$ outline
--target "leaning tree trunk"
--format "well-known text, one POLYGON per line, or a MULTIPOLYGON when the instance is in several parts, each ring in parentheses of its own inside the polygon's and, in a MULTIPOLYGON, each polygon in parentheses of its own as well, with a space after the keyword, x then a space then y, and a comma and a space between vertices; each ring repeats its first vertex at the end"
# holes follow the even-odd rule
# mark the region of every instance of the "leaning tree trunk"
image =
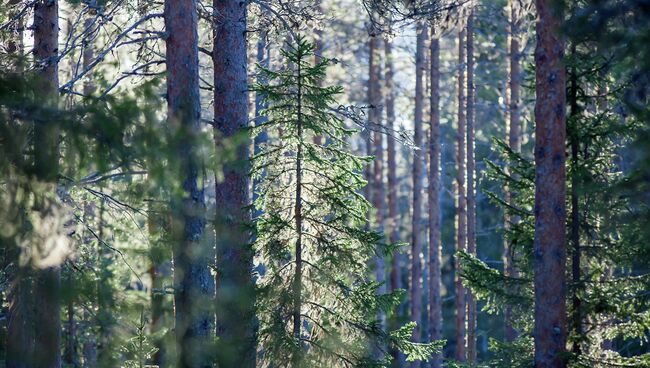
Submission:
POLYGON ((201 242, 205 226, 204 214, 205 208, 203 189, 199 187, 199 173, 202 169, 196 146, 200 130, 200 96, 199 92, 197 6, 196 0, 166 0, 164 10, 165 25, 167 34, 166 45, 168 124, 177 129, 181 140, 176 143, 179 162, 179 173, 182 180, 183 198, 174 199, 172 204, 174 211, 174 280, 176 292, 174 296, 176 324, 175 329, 178 351, 178 367, 211 367, 211 360, 208 354, 208 346, 211 341, 212 321, 208 306, 213 292, 213 283, 208 266, 210 249, 201 242))
POLYGON ((550 0, 536 0, 538 17, 536 26, 537 42, 535 53, 536 76, 535 133, 535 232, 533 254, 534 286, 535 303, 534 320, 535 353, 534 364, 536 368, 565 367, 566 363, 563 356, 566 350, 566 284, 565 277, 566 255, 566 201, 565 142, 566 137, 565 106, 566 93, 565 88, 566 76, 563 60, 564 52, 564 42, 559 35, 562 18, 562 13, 550 0))
MULTIPOLYGON (((510 16, 509 71, 508 94, 506 97, 509 120, 509 125, 508 140, 510 149, 514 152, 519 152, 521 147, 520 132, 520 105, 519 101, 520 77, 520 60, 519 29, 520 19, 518 18, 517 1, 510 0, 510 16)), ((509 240, 506 239, 504 243, 504 268, 506 277, 517 277, 517 273, 514 262, 515 258, 515 251, 512 247, 509 240)), ((507 305, 504 311, 505 330, 504 332, 505 342, 513 342, 517 336, 517 332, 513 326, 511 306, 507 305)), ((506 215, 504 219, 504 226, 507 228, 519 221, 518 217, 506 215)), ((505 198, 507 203, 510 203, 515 193, 514 194, 511 188, 505 187, 505 198)))
MULTIPOLYGON (((411 252, 411 283, 410 287, 411 319, 417 323, 413 333, 413 340, 417 342, 421 341, 422 305, 422 290, 421 286, 422 268, 420 256, 422 252, 421 226, 422 216, 422 176, 424 156, 422 120, 423 122, 424 96, 424 89, 423 82, 425 43, 427 35, 427 26, 418 21, 416 29, 417 34, 416 53, 415 117, 414 124, 415 130, 414 137, 413 166, 413 206, 411 252)), ((415 360, 411 366, 415 368, 419 366, 420 362, 415 360)))
MULTIPOLYGON (((467 217, 466 208, 465 183, 465 126, 466 122, 465 107, 465 45, 466 31, 464 27, 459 33, 459 54, 458 87, 458 115, 457 140, 457 155, 456 159, 457 169, 457 192, 458 196, 457 217, 456 251, 462 251, 466 250, 466 221, 467 217)), ((455 359, 463 363, 466 358, 465 346, 466 342, 466 293, 460 275, 460 261, 458 257, 455 257, 455 296, 456 318, 455 322, 456 328, 456 342, 455 359)))
POLYGON ((246 139, 242 139, 248 127, 246 30, 246 3, 236 0, 213 0, 215 18, 213 50, 214 85, 214 112, 215 142, 218 149, 227 149, 226 140, 235 140, 235 160, 225 163, 223 170, 223 179, 218 181, 216 186, 217 228, 217 311, 218 364, 224 367, 236 366, 246 368, 255 367, 256 342, 255 299, 252 276, 253 254, 246 226, 251 217, 245 207, 249 204, 247 167, 248 149, 246 139))
MULTIPOLYGON (((430 133, 429 148, 430 162, 428 195, 429 233, 429 258, 428 262, 430 283, 429 284, 429 340, 433 341, 442 339, 442 327, 441 270, 442 251, 441 242, 440 185, 440 174, 439 170, 440 162, 440 112, 439 108, 440 94, 439 87, 440 83, 440 57, 439 36, 432 27, 430 49, 430 133)), ((442 368, 442 358, 440 354, 435 354, 431 359, 430 368, 442 368)))
MULTIPOLYGON (((469 16, 467 26, 467 140, 466 144, 467 148, 467 252, 476 256, 476 202, 474 176, 475 170, 474 147, 474 59, 473 51, 474 41, 474 10, 469 16)), ((467 357, 470 364, 475 364, 477 355, 476 346, 477 310, 475 296, 471 291, 467 289, 467 357)))

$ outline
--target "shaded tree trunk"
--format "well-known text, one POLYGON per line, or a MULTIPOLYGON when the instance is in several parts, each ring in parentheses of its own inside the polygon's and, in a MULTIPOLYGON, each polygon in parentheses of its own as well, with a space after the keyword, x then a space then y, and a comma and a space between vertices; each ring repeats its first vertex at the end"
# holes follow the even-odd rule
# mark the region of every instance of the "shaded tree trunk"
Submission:
MULTIPOLYGON (((578 80, 577 71, 574 66, 570 73, 570 82, 569 95, 570 113, 573 118, 572 125, 569 129, 570 133, 569 137, 570 143, 572 168, 571 175, 571 212, 570 235, 572 249, 571 253, 572 297, 572 313, 571 320, 572 326, 572 331, 576 338, 581 338, 583 334, 582 317, 582 309, 579 291, 581 288, 581 273, 580 269, 581 263, 580 235, 579 190, 580 183, 579 174, 579 153, 580 147, 578 127, 575 118, 579 114, 579 110, 577 98, 578 88, 578 80)), ((577 358, 581 354, 581 350, 580 341, 574 341, 572 347, 572 351, 577 358)), ((571 53, 573 57, 576 52, 575 43, 571 47, 571 53)))
POLYGON ((204 215, 205 207, 203 188, 199 187, 199 174, 202 165, 197 156, 198 152, 195 147, 200 130, 200 103, 198 69, 198 37, 196 0, 166 0, 164 10, 165 25, 167 34, 166 47, 168 123, 177 130, 182 139, 176 145, 183 191, 182 198, 173 199, 172 207, 174 214, 174 244, 175 322, 175 329, 178 352, 178 367, 211 367, 212 363, 207 350, 210 343, 213 323, 208 308, 213 292, 213 283, 208 266, 209 262, 209 247, 201 243, 205 225, 204 215))
POLYGON ((536 25, 537 43, 535 53, 536 76, 535 133, 535 232, 533 258, 535 302, 534 321, 535 353, 534 364, 536 368, 557 367, 565 367, 566 363, 562 355, 566 350, 566 283, 565 279, 566 253, 566 201, 565 142, 566 137, 565 106, 566 92, 565 88, 566 76, 564 62, 564 41, 558 36, 562 19, 562 12, 550 0, 536 0, 538 17, 536 25))
MULTIPOLYGON (((510 26, 509 53, 509 73, 507 105, 509 125, 508 140, 510 149, 515 152, 519 152, 521 148, 520 131, 521 130, 519 92, 521 82, 520 79, 520 58, 519 33, 520 19, 518 19, 517 2, 513 0, 510 0, 510 17, 509 22, 510 26)), ((506 277, 517 277, 517 274, 514 263, 515 257, 515 252, 507 238, 504 242, 504 269, 506 277)), ((512 314, 512 310, 510 306, 506 306, 504 310, 505 329, 504 333, 505 341, 510 342, 514 341, 517 336, 517 331, 513 328, 512 314)), ((504 220, 506 229, 520 220, 516 217, 511 217, 506 214, 504 220)), ((510 204, 514 194, 510 188, 505 188, 505 201, 510 204)))
MULTIPOLYGON (((413 153, 413 205, 411 251, 411 283, 410 287, 411 319, 418 324, 413 333, 413 340, 417 342, 421 341, 422 307, 422 289, 421 285, 422 271, 421 257, 422 249, 421 229, 422 213, 422 176, 424 159, 423 132, 424 89, 423 82, 425 45, 428 29, 422 22, 418 22, 416 28, 417 37, 416 46, 416 71, 415 100, 414 141, 415 149, 413 153)), ((418 367, 420 362, 416 361, 411 364, 412 367, 418 367)))
MULTIPOLYGON (((60 343, 61 339, 60 302, 60 266, 35 270, 34 299, 35 316, 34 314, 35 341, 33 354, 37 367, 59 367, 61 363, 60 343)), ((58 2, 42 0, 35 3, 34 10, 34 53, 40 76, 38 88, 43 91, 46 102, 56 106, 58 98, 58 63, 57 59, 58 49, 58 2)), ((34 127, 34 135, 35 171, 38 179, 45 182, 56 183, 59 170, 58 161, 58 150, 59 130, 54 121, 36 121, 34 127)))
MULTIPOLYGON (((432 25, 430 49, 430 77, 431 81, 430 92, 430 128, 429 149, 430 161, 428 196, 429 234, 429 258, 428 262, 430 282, 429 287, 429 337, 430 341, 442 339, 442 309, 441 288, 442 284, 441 273, 442 248, 441 243, 440 184, 440 112, 439 108, 440 96, 440 54, 439 37, 432 25)), ((442 368, 442 357, 439 353, 431 357, 430 368, 442 368)))
MULTIPOLYGON (((474 144, 474 54, 473 50, 474 46, 474 12, 473 9, 469 16, 467 26, 467 123, 467 234, 467 252, 476 256, 476 204, 474 175, 475 171, 474 144)), ((467 358, 469 363, 473 365, 476 361, 477 351, 476 341, 477 317, 477 308, 474 294, 469 290, 467 290, 467 358)))
POLYGON ((251 216, 245 208, 249 202, 247 169, 248 149, 244 138, 248 124, 247 99, 246 15, 246 3, 238 0, 213 0, 215 16, 213 51, 214 83, 214 108, 215 142, 218 149, 225 149, 224 144, 225 140, 237 140, 235 146, 235 160, 226 164, 223 169, 223 180, 218 180, 216 188, 217 228, 217 310, 218 364, 223 367, 236 366, 247 368, 255 366, 256 341, 255 303, 254 286, 252 279, 253 251, 246 226, 251 216))
MULTIPOLYGON (((456 181, 458 198, 457 215, 456 251, 462 251, 466 250, 466 221, 467 217, 466 206, 465 173, 465 141, 466 135, 465 128, 466 122, 465 67, 466 58, 465 48, 466 31, 464 27, 459 33, 458 40, 459 49, 458 50, 459 61, 458 80, 458 121, 456 141, 457 151, 456 161, 457 169, 457 176, 456 181)), ((466 358, 465 343, 466 345, 466 292, 460 276, 460 260, 455 256, 455 296, 456 318, 455 323, 456 331, 455 336, 456 340, 455 359, 459 361, 464 362, 466 358)))

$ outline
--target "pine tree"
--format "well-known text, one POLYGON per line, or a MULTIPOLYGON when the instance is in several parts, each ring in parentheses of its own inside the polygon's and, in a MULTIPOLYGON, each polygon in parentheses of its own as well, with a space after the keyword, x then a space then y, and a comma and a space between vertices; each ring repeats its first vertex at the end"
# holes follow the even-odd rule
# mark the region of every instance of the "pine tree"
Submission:
POLYGON ((262 94, 269 106, 265 113, 270 120, 255 131, 266 130, 272 138, 253 159, 253 175, 260 178, 259 196, 254 207, 263 209, 263 215, 257 219, 257 236, 255 246, 265 270, 259 281, 258 313, 260 320, 260 339, 263 363, 279 367, 386 366, 390 359, 385 348, 395 347, 405 352, 410 359, 425 359, 436 350, 437 344, 416 344, 408 342, 414 326, 410 324, 390 333, 384 332, 377 318, 379 312, 387 312, 399 302, 399 293, 377 295, 379 284, 366 280, 369 261, 377 254, 385 254, 388 248, 381 244, 382 234, 365 229, 370 205, 359 192, 366 183, 361 173, 365 164, 371 162, 371 157, 359 157, 349 153, 347 140, 355 131, 346 128, 343 121, 331 107, 343 88, 319 85, 331 60, 325 59, 312 65, 314 47, 299 36, 294 46, 282 51, 284 59, 294 67, 278 71, 260 69, 270 80, 269 85, 256 85, 255 90, 262 94), (314 143, 313 136, 323 136, 327 144, 314 143), (383 353, 377 357, 374 347, 383 353), (258 177, 263 169, 266 175, 258 177))

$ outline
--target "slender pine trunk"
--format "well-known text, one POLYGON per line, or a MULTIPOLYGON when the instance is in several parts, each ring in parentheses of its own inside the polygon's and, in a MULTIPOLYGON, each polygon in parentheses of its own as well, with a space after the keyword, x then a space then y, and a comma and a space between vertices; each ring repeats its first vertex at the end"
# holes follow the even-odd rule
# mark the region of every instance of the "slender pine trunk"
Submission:
POLYGON ((294 213, 296 232, 295 257, 295 269, 292 294, 293 292, 293 336, 299 349, 293 353, 292 358, 293 368, 300 368, 301 364, 302 351, 301 346, 301 321, 302 293, 302 269, 303 265, 302 258, 302 237, 303 233, 302 226, 302 166, 303 154, 302 150, 303 134, 302 99, 302 92, 301 59, 299 59, 297 66, 297 109, 297 134, 298 138, 296 158, 296 169, 295 206, 294 213))
MULTIPOLYGON (((425 24, 418 22, 416 26, 417 39, 416 44, 416 73, 415 98, 414 143, 415 149, 413 153, 413 205, 411 251, 411 283, 410 287, 411 319, 417 323, 413 333, 413 341, 421 342, 422 306, 422 289, 421 285, 422 271, 421 255, 422 251, 421 227, 422 215, 422 191, 423 187, 422 178, 424 156, 423 135, 424 88, 423 84, 425 43, 428 31, 425 24)), ((419 366, 420 362, 416 361, 410 365, 414 368, 419 366)))
MULTIPOLYGON (((520 21, 517 14, 516 1, 510 0, 510 17, 509 22, 510 26, 509 53, 509 75, 507 99, 506 105, 508 113, 509 126, 508 139, 510 149, 515 152, 519 152, 521 147, 520 130, 520 112, 519 91, 521 82, 520 79, 520 61, 519 28, 520 21)), ((511 246, 510 242, 506 239, 504 242, 504 265, 505 275, 509 277, 516 277, 517 273, 514 262, 515 258, 515 251, 511 246)), ((510 306, 506 306, 504 313, 505 329, 504 334, 506 343, 514 341, 517 336, 517 332, 513 326, 512 315, 512 310, 510 306)), ((512 217, 506 214, 504 220, 504 226, 508 228, 519 221, 517 216, 512 217)), ((506 188, 505 195, 506 202, 510 203, 515 193, 514 194, 511 188, 506 188)))
MULTIPOLYGON (((429 288, 429 337, 431 341, 442 339, 442 326, 441 271, 442 249, 441 245, 440 182, 440 112, 439 108, 440 96, 440 54, 439 37, 432 25, 430 49, 430 73, 431 77, 430 96, 430 129, 429 150, 430 160, 428 196, 429 234, 429 260, 428 264, 430 281, 429 288)), ((442 368, 442 357, 439 353, 431 358, 429 367, 434 368, 442 368)))
MULTIPOLYGON (((456 141, 457 151, 456 161, 457 169, 456 187, 458 196, 457 215, 456 251, 462 251, 466 250, 466 222, 467 218, 466 205, 465 174, 465 162, 466 158, 465 149, 465 141, 466 135, 465 128, 466 122, 465 67, 466 58, 465 49, 466 29, 464 28, 459 32, 458 41, 458 54, 459 58, 458 83, 458 121, 456 141)), ((455 336, 456 342, 455 359, 462 362, 466 360, 466 292, 460 277, 460 260, 455 256, 455 298, 456 316, 455 325, 456 329, 455 336)))
MULTIPOLYGON (((476 208, 475 185, 474 130, 474 18, 474 12, 473 9, 469 16, 467 26, 467 137, 467 246, 467 252, 476 256, 476 208)), ((470 364, 475 364, 477 353, 476 339, 477 319, 477 308, 474 294, 469 290, 467 290, 467 359, 470 364)))

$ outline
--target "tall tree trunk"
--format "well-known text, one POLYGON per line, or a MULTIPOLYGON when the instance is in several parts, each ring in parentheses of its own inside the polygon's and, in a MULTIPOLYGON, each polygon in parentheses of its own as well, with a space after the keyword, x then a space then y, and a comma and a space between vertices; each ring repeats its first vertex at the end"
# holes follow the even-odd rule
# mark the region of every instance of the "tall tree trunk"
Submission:
MULTIPOLYGON (((430 77, 431 81, 430 92, 430 132, 429 147, 430 163, 428 194, 429 236, 429 258, 428 262, 430 282, 429 287, 429 337, 430 341, 442 339, 442 327, 441 271, 442 249, 441 245, 440 182, 440 112, 439 108, 440 96, 440 56, 439 37, 432 25, 430 49, 430 77)), ((430 368, 442 368, 442 358, 439 353, 431 357, 430 368)))
MULTIPOLYGON (((61 339, 60 300, 60 266, 53 266, 35 271, 34 300, 35 315, 34 322, 35 334, 34 357, 37 367, 59 367, 61 363, 60 345, 61 339)), ((34 7, 34 56, 40 70, 39 87, 49 104, 56 106, 58 98, 58 63, 57 59, 58 49, 58 0, 39 0, 34 7)), ((34 136, 35 169, 37 178, 42 181, 56 183, 59 168, 58 163, 58 146, 59 134, 58 127, 51 121, 35 121, 34 136)))
MULTIPOLYGON (((570 141, 572 170, 571 173, 571 217, 570 236, 572 248, 571 254, 572 258, 571 264, 572 268, 572 331, 578 339, 583 334, 582 321, 582 309, 579 294, 581 287, 581 277, 580 272, 581 260, 580 237, 579 191, 580 182, 579 175, 579 154, 580 146, 578 128, 575 118, 579 115, 579 110, 577 98, 578 86, 578 77, 575 65, 570 72, 570 85, 569 94, 570 113, 573 121, 573 125, 570 129, 569 141, 570 141)), ((572 352, 578 357, 581 353, 580 341, 575 341, 572 346, 572 352)), ((576 53, 575 44, 571 44, 571 53, 574 57, 576 53)))
MULTIPOLYGON (((368 96, 370 104, 375 107, 370 110, 369 118, 376 127, 374 131, 373 144, 374 144, 373 151, 374 158, 373 165, 372 192, 372 202, 375 212, 375 226, 378 231, 383 233, 384 217, 384 207, 385 196, 383 178, 384 157, 383 140, 384 135, 380 128, 383 114, 381 88, 380 82, 381 76, 381 41, 379 36, 371 37, 370 46, 373 61, 370 73, 370 80, 368 96)), ((375 261, 376 281, 383 284, 385 281, 385 267, 383 255, 377 254, 375 261)), ((380 293, 386 293, 385 285, 382 285, 379 290, 380 293)), ((384 315, 379 316, 383 323, 384 315)))
POLYGON ((566 125, 565 121, 566 75, 563 59, 564 53, 564 42, 558 34, 563 17, 562 12, 552 0, 536 0, 538 17, 536 26, 537 42, 535 53, 536 76, 535 133, 535 232, 533 258, 535 302, 534 321, 535 352, 535 368, 558 367, 565 367, 566 363, 562 355, 566 350, 566 284, 565 277, 566 255, 566 192, 565 151, 566 125))
MULTIPOLYGON (((456 251, 462 251, 466 250, 466 221, 467 217, 466 206, 465 175, 465 162, 466 158, 465 151, 466 99, 465 90, 465 63, 466 61, 465 46, 466 31, 464 27, 459 33, 458 42, 459 47, 458 52, 459 59, 458 82, 458 118, 457 137, 457 155, 456 159, 457 171, 457 190, 458 194, 457 217, 456 251)), ((455 277, 456 337, 456 343, 455 358, 459 361, 464 362, 466 358, 465 343, 466 345, 466 292, 460 276, 460 262, 458 257, 455 257, 455 277)))
MULTIPOLYGON (((474 46, 474 11, 472 10, 469 16, 467 26, 467 138, 467 247, 467 252, 476 256, 476 204, 474 175, 475 171, 474 144, 474 54, 473 50, 474 46)), ((469 363, 473 365, 476 361, 477 351, 476 341, 477 317, 477 308, 474 294, 469 290, 467 290, 467 358, 469 363)))
MULTIPOLYGON (((415 149, 413 153, 413 206, 411 252, 411 283, 410 287, 411 319, 417 323, 412 339, 417 342, 421 341, 422 307, 422 290, 421 286, 422 270, 421 258, 422 248, 421 230, 422 212, 422 177, 424 156, 423 133, 424 85, 423 84, 425 43, 427 36, 427 26, 419 21, 416 26, 417 39, 416 44, 416 71, 415 100, 414 141, 415 149)), ((419 366, 420 361, 414 361, 411 366, 415 368, 419 366)))
POLYGON ((245 208, 249 201, 247 169, 248 150, 246 142, 241 142, 248 125, 247 99, 246 16, 246 3, 238 0, 213 0, 215 19, 213 53, 214 81, 214 111, 215 137, 217 148, 224 149, 222 141, 236 138, 236 160, 225 165, 223 169, 223 180, 218 181, 216 186, 217 224, 217 335, 219 339, 218 362, 222 367, 237 366, 245 368, 255 367, 256 344, 255 297, 252 276, 253 253, 246 225, 251 216, 245 208))
POLYGON ((303 138, 302 93, 301 60, 297 64, 297 75, 298 87, 297 94, 298 98, 297 103, 298 108, 297 117, 297 126, 298 146, 296 154, 296 166, 295 170, 296 176, 295 203, 294 216, 297 235, 295 247, 295 270, 293 284, 293 336, 295 340, 295 344, 299 347, 292 355, 292 368, 300 368, 302 359, 301 338, 302 281, 302 237, 303 233, 302 224, 302 166, 303 155, 302 148, 303 138))
MULTIPOLYGON (((509 125, 508 140, 510 149, 515 152, 519 152, 521 148, 520 131, 521 130, 519 92, 521 82, 520 79, 520 60, 519 29, 520 21, 518 18, 518 12, 516 7, 518 3, 514 0, 510 0, 510 9, 509 70, 508 95, 506 96, 509 121, 509 125)), ((516 277, 517 274, 514 263, 515 257, 515 251, 511 246, 510 242, 506 239, 504 243, 504 268, 506 277, 516 277)), ((512 310, 510 306, 506 306, 504 311, 505 329, 504 334, 506 343, 514 341, 517 336, 517 332, 514 328, 512 318, 512 310)), ((518 216, 511 217, 506 215, 504 219, 506 229, 519 221, 518 216)), ((510 188, 506 188, 505 194, 506 202, 510 203, 514 194, 510 188)))
MULTIPOLYGON (((386 94, 385 98, 386 114, 386 128, 389 133, 387 136, 387 171, 388 199, 388 224, 390 228, 390 243, 396 243, 399 239, 398 211, 397 200, 397 177, 395 129, 395 96, 394 67, 392 49, 392 43, 389 39, 384 41, 385 63, 385 82, 386 94)), ((401 288, 401 273, 398 254, 394 254, 391 260, 391 272, 390 279, 391 291, 401 288)))
MULTIPOLYGON (((399 240, 399 232, 397 195, 398 187, 397 176, 395 126, 395 95, 394 66, 392 46, 392 41, 386 39, 384 42, 384 50, 385 66, 384 77, 385 87, 386 129, 388 133, 386 138, 387 150, 387 174, 388 208, 387 225, 390 232, 389 239, 390 243, 397 243, 399 240)), ((396 252, 391 255, 390 274, 390 292, 403 288, 401 281, 402 276, 401 267, 401 259, 404 255, 400 252, 396 252)), ((391 353, 394 361, 399 362, 401 357, 399 350, 392 348, 391 353)), ((398 327, 394 320, 395 326, 392 327, 398 327)), ((399 307, 398 314, 401 314, 399 307)), ((400 317, 396 316, 395 320, 400 317)))
POLYGON ((175 307, 175 330, 178 349, 178 367, 211 367, 212 363, 207 350, 211 340, 212 324, 211 315, 207 307, 212 296, 213 283, 208 266, 209 262, 209 247, 201 243, 205 225, 204 215, 205 207, 203 188, 199 187, 199 175, 202 163, 197 156, 196 139, 200 133, 200 102, 198 68, 198 30, 196 0, 166 0, 164 10, 165 25, 167 34, 166 47, 168 123, 178 129, 183 141, 177 143, 180 174, 182 179, 183 199, 173 199, 174 216, 174 259, 175 307))

